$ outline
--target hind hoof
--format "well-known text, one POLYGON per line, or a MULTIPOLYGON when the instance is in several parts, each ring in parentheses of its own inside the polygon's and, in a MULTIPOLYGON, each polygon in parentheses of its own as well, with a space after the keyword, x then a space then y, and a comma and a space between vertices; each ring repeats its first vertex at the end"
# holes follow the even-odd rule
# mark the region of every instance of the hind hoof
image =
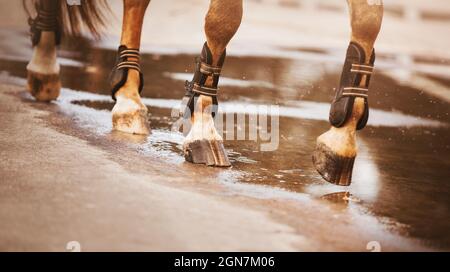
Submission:
POLYGON ((184 144, 183 148, 184 152, 185 160, 192 163, 197 164, 204 164, 208 166, 221 167, 229 167, 231 166, 222 141, 216 140, 197 140, 184 144))
POLYGON ((61 85, 59 74, 49 74, 51 75, 42 74, 28 70, 27 81, 28 90, 33 97, 38 101, 45 102, 49 102, 57 99, 60 93, 61 85))
POLYGON ((333 184, 341 186, 349 186, 351 183, 353 168, 355 157, 348 157, 342 156, 333 151, 329 147, 322 143, 318 143, 312 157, 313 164, 314 164, 319 174, 327 181, 333 184))

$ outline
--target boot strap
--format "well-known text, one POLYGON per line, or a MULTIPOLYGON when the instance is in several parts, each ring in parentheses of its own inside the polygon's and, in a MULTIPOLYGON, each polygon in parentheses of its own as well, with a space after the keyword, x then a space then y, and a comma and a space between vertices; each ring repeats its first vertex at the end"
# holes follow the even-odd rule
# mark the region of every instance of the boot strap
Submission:
MULTIPOLYGON (((217 96, 218 90, 218 88, 214 88, 198 85, 200 84, 194 83, 193 82, 192 91, 196 94, 208 96, 217 96)), ((189 87, 191 87, 191 83, 189 82, 188 81, 189 87)))
POLYGON ((137 72, 141 72, 140 67, 140 57, 139 50, 137 49, 127 49, 120 52, 119 53, 119 60, 121 60, 117 63, 116 68, 117 70, 126 69, 133 69, 139 71, 137 72), (130 58, 135 58, 133 59, 128 59, 130 58))
POLYGON ((358 64, 353 63, 350 71, 353 73, 359 73, 365 75, 372 75, 374 68, 373 66, 358 64))
POLYGON ((36 28, 42 31, 53 31, 56 29, 57 25, 57 20, 55 12, 51 12, 43 10, 39 10, 38 15, 36 19, 32 20, 35 24, 36 28))
POLYGON ((210 65, 204 62, 200 62, 200 72, 205 75, 208 76, 220 76, 222 68, 217 66, 210 65))
POLYGON ((343 91, 342 95, 345 96, 350 96, 367 98, 368 96, 368 89, 366 88, 350 87, 346 87, 348 88, 344 88, 343 91))

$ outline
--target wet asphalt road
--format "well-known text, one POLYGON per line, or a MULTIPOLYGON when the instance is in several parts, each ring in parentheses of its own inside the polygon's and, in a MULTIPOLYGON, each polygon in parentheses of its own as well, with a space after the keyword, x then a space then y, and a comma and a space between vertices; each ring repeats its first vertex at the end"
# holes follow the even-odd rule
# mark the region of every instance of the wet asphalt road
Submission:
MULTIPOLYGON (((275 151, 265 152, 260 151, 261 141, 239 140, 226 140, 225 145, 229 153, 234 170, 239 172, 238 182, 278 187, 288 191, 305 193, 325 201, 342 203, 343 207, 355 205, 396 231, 420 240, 426 245, 441 249, 450 249, 450 156, 449 104, 413 87, 403 85, 382 71, 378 72, 373 79, 370 92, 370 101, 372 108, 389 115, 375 115, 374 123, 358 134, 360 149, 355 165, 353 183, 349 188, 337 187, 326 183, 316 172, 310 159, 315 143, 315 138, 329 128, 323 108, 332 100, 334 86, 338 83, 341 64, 331 60, 343 52, 330 52, 317 49, 297 49, 308 57, 304 59, 234 56, 228 56, 224 69, 220 100, 224 102, 237 101, 246 105, 280 105, 279 146, 275 151), (299 108, 300 113, 284 114, 283 109, 299 108), (406 117, 421 117, 421 119, 400 119, 406 117), (304 102, 312 102, 307 109, 304 102)), ((162 101, 179 99, 184 93, 184 79, 188 79, 193 71, 193 55, 172 55, 144 54, 141 60, 146 84, 141 96, 152 100, 154 105, 149 107, 152 130, 168 134, 175 119, 170 117, 171 107, 162 106, 162 101)), ((115 51, 93 48, 86 41, 77 45, 65 46, 61 52, 62 56, 75 61, 78 65, 62 65, 62 83, 65 88, 98 94, 109 95, 107 77, 115 58, 115 51), (81 52, 71 50, 77 47, 84 48, 81 52)), ((162 138, 151 141, 152 136, 140 144, 149 145, 175 164, 183 163, 181 145, 162 138)), ((0 59, 1 70, 18 77, 26 78, 25 61, 0 59)), ((112 109, 113 102, 86 98, 72 101, 72 103, 97 110, 112 109)), ((450 88, 450 80, 428 75, 420 75, 437 81, 450 88)), ((380 55, 378 61, 382 63, 389 57, 380 55)), ((229 128, 224 135, 231 133, 229 128)), ((203 166, 198 166, 200 172, 203 166)))

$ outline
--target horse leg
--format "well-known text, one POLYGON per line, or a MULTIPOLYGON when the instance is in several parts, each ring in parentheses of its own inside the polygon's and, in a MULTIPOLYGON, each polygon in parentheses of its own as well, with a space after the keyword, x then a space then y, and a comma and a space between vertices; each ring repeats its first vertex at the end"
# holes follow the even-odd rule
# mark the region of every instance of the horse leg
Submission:
POLYGON ((151 0, 124 0, 124 12, 121 42, 119 50, 118 62, 111 75, 111 81, 113 98, 116 102, 112 112, 113 129, 127 133, 138 134, 149 134, 150 130, 147 114, 148 112, 147 107, 142 103, 140 95, 143 85, 143 79, 139 63, 139 51, 141 36, 142 26, 146 9, 151 0))
POLYGON ((368 116, 368 87, 375 59, 374 44, 380 30, 383 14, 383 8, 382 1, 372 1, 377 4, 371 4, 366 0, 348 0, 351 21, 352 35, 341 77, 341 82, 330 110, 330 117, 331 129, 317 138, 317 145, 313 155, 313 162, 316 168, 325 180, 336 185, 348 186, 351 182, 353 164, 357 153, 356 136, 356 130, 362 129, 366 124, 368 116))
POLYGON ((59 96, 61 85, 59 75, 60 67, 57 61, 57 52, 56 47, 59 42, 59 36, 57 23, 58 7, 58 2, 53 0, 41 0, 37 8, 38 16, 34 19, 30 20, 31 24, 32 40, 34 48, 31 61, 27 64, 28 91, 34 96, 36 100, 48 102, 55 99, 59 96))
POLYGON ((190 119, 192 123, 192 127, 185 140, 183 147, 186 160, 193 163, 205 164, 209 166, 214 166, 225 167, 230 165, 226 152, 223 146, 223 140, 215 128, 213 116, 217 107, 217 87, 221 70, 225 57, 226 47, 240 26, 243 11, 242 0, 211 0, 204 27, 207 41, 204 45, 200 59, 196 66, 196 70, 193 81, 187 84, 187 92, 184 99, 185 103, 190 110, 185 113, 185 117, 190 119))

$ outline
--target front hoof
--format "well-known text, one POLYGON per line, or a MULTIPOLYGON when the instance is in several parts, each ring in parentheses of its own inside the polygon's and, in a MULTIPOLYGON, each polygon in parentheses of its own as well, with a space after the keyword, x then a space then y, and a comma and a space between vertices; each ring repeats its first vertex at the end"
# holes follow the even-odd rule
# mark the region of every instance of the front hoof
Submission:
POLYGON ((146 135, 150 134, 150 127, 148 121, 147 114, 147 110, 142 109, 129 113, 113 113, 113 117, 112 119, 113 125, 113 129, 119 131, 132 134, 146 135))
POLYGON ((28 70, 27 80, 27 84, 28 90, 33 97, 38 101, 45 102, 49 102, 57 99, 60 93, 61 85, 59 74, 53 74, 45 75, 47 74, 42 74, 28 70))
POLYGON ((318 142, 315 150, 312 157, 312 161, 320 175, 327 181, 333 184, 341 186, 348 186, 351 184, 352 174, 355 157, 347 157, 340 155, 335 152, 329 147, 323 143, 318 142))
POLYGON ((184 154, 186 161, 196 164, 204 164, 208 166, 221 167, 230 167, 232 163, 230 163, 222 141, 216 140, 196 140, 192 142, 185 143, 183 147, 184 154))

